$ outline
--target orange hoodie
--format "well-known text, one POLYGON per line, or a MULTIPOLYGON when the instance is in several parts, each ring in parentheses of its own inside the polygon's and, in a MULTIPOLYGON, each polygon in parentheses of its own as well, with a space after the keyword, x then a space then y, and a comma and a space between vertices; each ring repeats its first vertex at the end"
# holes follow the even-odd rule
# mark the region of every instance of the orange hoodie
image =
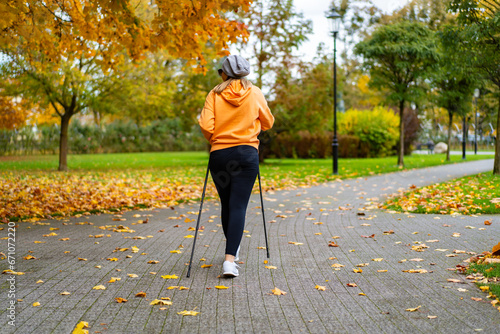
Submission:
POLYGON ((252 146, 258 149, 259 143, 257 137, 260 132, 270 129, 273 126, 274 118, 260 89, 254 85, 244 90, 239 80, 231 83, 221 94, 217 94, 212 90, 207 96, 204 107, 199 118, 199 124, 204 135, 211 145, 211 152, 222 149, 240 145, 247 145, 252 146))

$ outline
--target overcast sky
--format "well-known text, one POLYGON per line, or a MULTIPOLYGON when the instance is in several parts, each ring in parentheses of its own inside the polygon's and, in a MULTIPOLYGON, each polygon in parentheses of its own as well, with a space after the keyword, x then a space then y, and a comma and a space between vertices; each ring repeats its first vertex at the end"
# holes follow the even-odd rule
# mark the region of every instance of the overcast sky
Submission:
MULTIPOLYGON (((309 36, 309 41, 303 44, 299 52, 300 54, 304 55, 304 60, 312 60, 316 53, 317 46, 320 42, 324 42, 327 48, 333 52, 333 41, 331 35, 328 31, 329 27, 325 14, 328 9, 331 2, 330 0, 294 0, 294 2, 297 12, 302 12, 306 19, 312 20, 313 24, 313 34, 309 36)), ((372 0, 374 4, 385 12, 389 13, 395 9, 404 6, 409 0, 372 0)))

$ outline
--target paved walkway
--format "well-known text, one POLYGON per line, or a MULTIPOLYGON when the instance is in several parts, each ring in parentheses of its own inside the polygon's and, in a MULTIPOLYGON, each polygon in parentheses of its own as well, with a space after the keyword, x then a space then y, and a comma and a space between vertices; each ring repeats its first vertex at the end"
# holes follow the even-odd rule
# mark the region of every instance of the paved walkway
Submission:
MULTIPOLYGON (((64 221, 44 221, 46 225, 21 223, 16 231, 17 270, 26 273, 17 277, 16 297, 23 300, 16 304, 16 328, 7 325, 8 287, 4 275, 0 297, 1 311, 0 332, 5 333, 70 333, 79 321, 88 321, 90 333, 396 333, 500 333, 500 314, 479 290, 463 276, 449 270, 470 256, 452 251, 482 252, 500 241, 500 221, 497 216, 463 217, 393 214, 376 210, 373 204, 383 200, 383 196, 414 184, 418 186, 491 169, 492 159, 331 183, 317 187, 265 194, 266 215, 269 222, 270 262, 265 264, 266 250, 258 248, 265 246, 258 195, 253 195, 248 211, 247 230, 242 242, 240 277, 233 280, 219 278, 224 248, 222 229, 218 224, 219 204, 208 200, 202 218, 203 231, 198 241, 191 278, 185 278, 193 238, 184 238, 195 233, 187 228, 195 226, 199 202, 164 210, 125 212, 120 217, 112 215, 85 216, 64 221), (150 305, 151 300, 170 297, 172 306, 150 305), (132 233, 112 232, 113 227, 120 224, 136 231, 132 233), (195 316, 183 316, 176 313, 184 310, 201 312, 195 316), (428 245, 422 253, 411 249, 421 243, 428 245), (278 296, 271 293, 275 286, 287 294, 278 296), (407 273, 411 269, 426 269, 428 273, 407 273), (116 297, 128 299, 127 303, 116 303, 116 297), (486 218, 494 220, 491 226, 483 225, 486 218), (106 290, 92 290, 96 285, 104 285, 106 290), (165 275, 177 275, 179 279, 164 279, 165 275), (141 291, 147 293, 144 298, 134 296, 141 291), (461 283, 449 283, 448 278, 458 279, 461 283), (339 247, 328 247, 331 241, 338 243, 339 247), (38 259, 23 260, 27 254, 38 259), (112 277, 120 277, 119 281, 109 283, 112 277), (325 287, 324 291, 315 290, 316 285, 325 287), (147 218, 148 224, 136 223, 147 218), (363 273, 355 273, 352 269, 361 269, 363 273), (470 297, 484 298, 474 302, 470 297), (405 310, 418 307, 414 313, 405 310), (392 229, 395 234, 383 235, 392 229), (42 236, 54 232, 57 236, 42 236), (183 290, 170 286, 185 286, 183 290), (337 263, 345 267, 331 267, 337 263), (229 289, 215 289, 223 285, 229 289), (133 254, 132 246, 139 247, 133 254)), ((6 260, 1 260, 0 269, 7 269, 6 260)), ((6 240, 1 240, 2 250, 6 248, 6 240)))

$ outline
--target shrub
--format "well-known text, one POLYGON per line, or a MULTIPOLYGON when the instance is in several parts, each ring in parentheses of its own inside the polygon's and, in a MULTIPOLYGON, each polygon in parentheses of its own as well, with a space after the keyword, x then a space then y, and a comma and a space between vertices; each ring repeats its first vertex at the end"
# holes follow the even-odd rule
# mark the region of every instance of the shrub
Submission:
MULTIPOLYGON (((382 107, 376 107, 372 110, 367 110, 363 111, 359 110, 351 109, 344 113, 339 114, 338 119, 338 130, 340 135, 353 136, 359 138, 359 144, 357 148, 358 153, 347 153, 359 157, 383 157, 394 153, 394 147, 397 143, 399 136, 398 130, 399 122, 399 116, 389 109, 382 107)), ((354 144, 351 139, 348 139, 350 147, 354 148, 354 144)))

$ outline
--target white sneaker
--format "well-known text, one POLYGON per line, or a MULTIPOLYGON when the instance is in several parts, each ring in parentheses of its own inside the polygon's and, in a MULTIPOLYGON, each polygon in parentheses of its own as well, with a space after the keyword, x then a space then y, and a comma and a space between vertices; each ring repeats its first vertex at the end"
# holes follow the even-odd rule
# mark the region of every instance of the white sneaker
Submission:
POLYGON ((239 267, 236 263, 228 261, 224 261, 223 266, 223 275, 226 277, 235 277, 239 276, 239 273, 237 268, 239 268, 239 267))
POLYGON ((239 246, 236 253, 234 261, 237 262, 235 261, 239 261, 239 256, 240 246, 239 246))

